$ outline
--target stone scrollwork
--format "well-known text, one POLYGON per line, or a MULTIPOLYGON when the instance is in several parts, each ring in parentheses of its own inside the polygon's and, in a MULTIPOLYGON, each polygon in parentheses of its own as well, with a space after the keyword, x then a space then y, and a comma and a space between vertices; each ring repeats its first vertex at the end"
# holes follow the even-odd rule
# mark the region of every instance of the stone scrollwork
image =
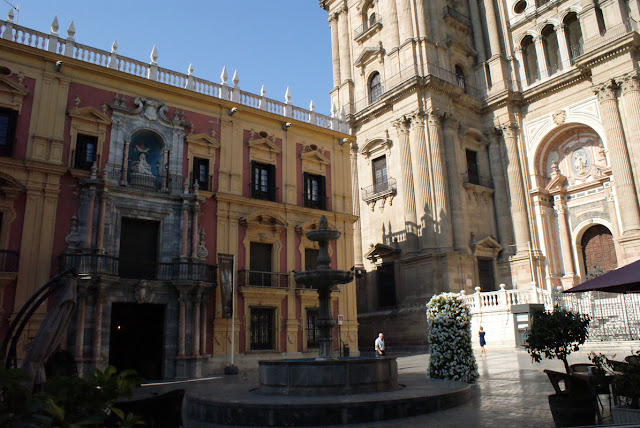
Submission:
POLYGON ((552 118, 553 122, 557 125, 559 125, 563 124, 566 120, 566 111, 564 110, 559 110, 552 114, 552 118))

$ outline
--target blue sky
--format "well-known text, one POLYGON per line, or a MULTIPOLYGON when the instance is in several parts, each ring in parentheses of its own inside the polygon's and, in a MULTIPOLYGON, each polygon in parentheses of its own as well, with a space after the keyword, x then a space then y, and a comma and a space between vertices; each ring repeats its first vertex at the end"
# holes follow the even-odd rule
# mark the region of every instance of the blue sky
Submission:
POLYGON ((48 33, 53 17, 57 15, 60 27, 59 34, 64 37, 70 22, 74 20, 76 42, 109 51, 113 41, 118 40, 118 54, 147 62, 153 45, 157 46, 159 56, 158 66, 186 73, 189 63, 193 63, 195 76, 219 83, 222 67, 227 66, 230 81, 234 70, 238 70, 241 89, 259 94, 261 84, 265 85, 268 97, 283 101, 286 87, 290 85, 293 105, 307 108, 312 98, 319 113, 328 114, 330 109, 329 93, 332 84, 330 36, 326 12, 319 7, 317 0, 187 0, 178 1, 116 0, 103 1, 86 0, 1 0, 0 10, 4 18, 10 6, 6 2, 19 5, 18 24, 48 33))

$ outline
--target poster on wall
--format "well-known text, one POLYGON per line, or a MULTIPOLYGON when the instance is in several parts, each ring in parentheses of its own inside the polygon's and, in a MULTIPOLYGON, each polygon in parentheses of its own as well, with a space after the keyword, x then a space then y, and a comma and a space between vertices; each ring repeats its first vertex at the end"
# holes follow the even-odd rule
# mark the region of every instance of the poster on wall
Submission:
POLYGON ((232 317, 232 306, 233 284, 233 266, 234 256, 231 254, 222 254, 218 253, 218 269, 220 273, 220 283, 222 311, 223 318, 228 319, 232 317))

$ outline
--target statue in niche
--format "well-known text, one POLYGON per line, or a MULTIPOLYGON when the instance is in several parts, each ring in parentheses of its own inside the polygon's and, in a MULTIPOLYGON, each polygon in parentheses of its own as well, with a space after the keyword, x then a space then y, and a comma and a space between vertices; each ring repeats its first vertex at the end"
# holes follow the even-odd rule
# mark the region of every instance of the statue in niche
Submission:
POLYGON ((587 171, 588 167, 588 155, 585 150, 581 148, 573 152, 572 157, 572 162, 574 170, 579 174, 583 174, 587 171))
POLYGON ((146 160, 147 153, 149 152, 149 148, 145 148, 143 143, 141 146, 136 145, 135 149, 139 154, 138 160, 133 163, 131 168, 132 172, 140 174, 148 175, 152 175, 151 167, 146 160))
POLYGON ((557 177, 560 173, 559 169, 558 164, 554 159, 551 163, 551 171, 552 169, 551 177, 553 178, 557 177))

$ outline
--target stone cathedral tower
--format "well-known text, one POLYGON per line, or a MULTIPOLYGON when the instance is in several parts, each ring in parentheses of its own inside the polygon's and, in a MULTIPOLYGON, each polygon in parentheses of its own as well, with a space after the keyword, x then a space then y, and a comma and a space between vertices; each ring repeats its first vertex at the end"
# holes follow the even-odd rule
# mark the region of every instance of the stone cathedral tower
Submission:
POLYGON ((638 83, 638 0, 319 0, 328 15, 332 46, 333 86, 331 97, 334 115, 344 111, 352 129, 352 178, 354 213, 360 217, 360 240, 356 239, 355 262, 365 272, 357 287, 361 343, 368 343, 382 330, 398 345, 422 345, 426 342, 424 305, 433 294, 445 291, 473 293, 493 290, 535 288, 547 293, 555 287, 573 285, 598 271, 605 271, 640 258, 638 193, 640 189, 640 90, 638 83))

